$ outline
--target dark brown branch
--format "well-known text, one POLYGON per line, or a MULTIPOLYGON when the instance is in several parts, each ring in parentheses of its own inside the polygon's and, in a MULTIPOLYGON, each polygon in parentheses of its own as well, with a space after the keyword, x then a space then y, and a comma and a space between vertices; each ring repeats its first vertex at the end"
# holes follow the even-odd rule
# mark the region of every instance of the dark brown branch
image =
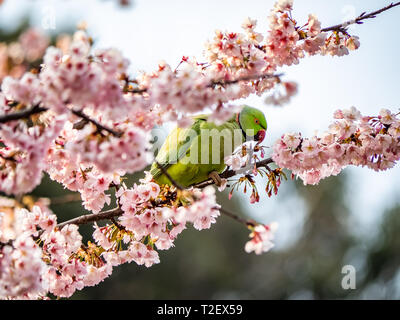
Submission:
MULTIPOLYGON (((261 161, 255 163, 257 168, 263 167, 266 167, 273 162, 272 158, 268 158, 261 161)), ((237 171, 233 170, 229 170, 225 171, 221 174, 220 175, 221 178, 227 179, 236 175, 237 175, 237 171)), ((210 185, 214 184, 214 182, 212 179, 208 179, 208 180, 193 185, 193 187, 198 188, 203 188, 210 185)))
POLYGON ((117 207, 117 208, 112 209, 98 213, 95 213, 81 216, 64 222, 57 225, 58 228, 60 229, 66 225, 71 224, 79 225, 94 222, 113 218, 114 217, 121 215, 123 213, 122 209, 121 209, 117 207))
POLYGON ((121 137, 123 133, 112 129, 103 125, 102 124, 86 115, 83 111, 79 110, 74 110, 74 109, 70 111, 75 115, 81 118, 86 121, 91 123, 95 125, 99 131, 102 131, 103 130, 117 137, 121 137))
POLYGON ((147 88, 144 88, 140 89, 136 88, 132 89, 129 88, 125 89, 125 92, 133 93, 137 94, 141 94, 147 92, 147 88))
POLYGON ((6 246, 12 246, 12 240, 8 240, 10 241, 3 243, 5 242, 0 242, 0 250, 4 248, 6 246))
POLYGON ((0 116, 0 123, 4 123, 16 120, 24 119, 28 118, 32 115, 47 111, 47 108, 41 107, 38 104, 29 109, 13 113, 11 113, 0 116))
MULTIPOLYGON (((31 108, 22 111, 11 113, 0 116, 0 123, 6 123, 11 121, 29 118, 32 115, 38 114, 44 112, 49 109, 45 107, 42 107, 38 104, 31 108)), ((108 132, 115 136, 120 137, 122 136, 122 132, 116 131, 101 124, 97 121, 93 119, 86 115, 83 111, 79 110, 70 110, 73 114, 81 118, 83 122, 88 123, 88 122, 92 123, 96 126, 99 131, 103 130, 108 132)))
POLYGON ((400 2, 394 3, 392 1, 392 3, 385 7, 381 9, 375 11, 368 14, 365 12, 360 15, 356 18, 352 20, 347 21, 341 24, 338 24, 330 27, 324 28, 320 31, 324 32, 333 31, 337 31, 346 33, 346 29, 349 25, 356 24, 363 24, 362 20, 364 20, 374 18, 379 14, 390 9, 400 5, 400 2))
POLYGON ((114 218, 115 217, 111 217, 110 219, 113 224, 120 230, 126 230, 126 228, 117 222, 114 218))
POLYGON ((16 163, 18 161, 12 156, 4 156, 4 155, 0 153, 0 158, 4 159, 3 160, 12 162, 16 163))

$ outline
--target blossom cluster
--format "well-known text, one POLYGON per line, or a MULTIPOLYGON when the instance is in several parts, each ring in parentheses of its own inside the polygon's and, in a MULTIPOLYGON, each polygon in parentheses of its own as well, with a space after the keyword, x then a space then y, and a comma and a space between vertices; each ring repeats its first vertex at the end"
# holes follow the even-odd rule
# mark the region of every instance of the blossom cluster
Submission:
POLYGON ((338 174, 347 165, 365 166, 376 171, 386 170, 393 167, 400 158, 400 121, 399 116, 386 109, 382 109, 378 116, 362 116, 359 110, 354 107, 347 110, 337 110, 334 115, 335 121, 329 126, 329 130, 319 137, 303 138, 300 133, 285 134, 274 144, 272 158, 278 166, 289 169, 303 180, 304 184, 317 184, 321 179, 338 174))
POLYGON ((120 182, 120 175, 124 175, 124 172, 116 172, 109 174, 102 173, 96 166, 90 166, 71 159, 72 157, 70 153, 64 149, 61 142, 57 141, 52 147, 48 149, 46 160, 46 171, 49 175, 50 178, 62 184, 68 189, 72 191, 78 191, 80 194, 85 208, 95 213, 99 212, 103 208, 105 204, 110 204, 111 199, 109 194, 104 193, 109 189, 111 184, 118 185, 120 182))
POLYGON ((177 193, 167 189, 161 190, 159 185, 153 182, 142 181, 142 183, 131 188, 121 185, 116 194, 121 211, 117 221, 113 224, 101 227, 96 224, 93 238, 96 242, 97 258, 101 257, 100 261, 112 267, 125 263, 135 262, 136 264, 148 267, 160 262, 157 250, 166 250, 172 247, 177 236, 187 227, 187 223, 191 223, 197 230, 208 229, 219 215, 219 207, 216 203, 215 191, 211 186, 203 190, 195 189, 182 191, 177 193), (178 198, 171 199, 171 195, 178 198), (180 206, 174 202, 181 202, 180 206))
MULTIPOLYGON (((175 239, 186 227, 187 223, 191 223, 198 230, 209 229, 219 215, 218 206, 216 203, 215 192, 214 188, 210 187, 200 190, 198 189, 186 190, 179 195, 173 202, 181 202, 181 205, 174 203, 170 205, 167 200, 171 195, 169 190, 163 190, 160 194, 160 186, 153 182, 149 182, 136 185, 132 188, 121 188, 117 193, 122 214, 118 219, 120 225, 124 231, 123 242, 131 248, 117 253, 122 262, 127 260, 127 254, 132 253, 132 247, 136 250, 141 247, 140 254, 135 253, 130 260, 134 260, 137 264, 144 264, 148 267, 155 263, 159 263, 158 253, 154 250, 154 246, 159 250, 166 250, 172 247, 175 239)), ((93 235, 98 244, 107 250, 113 248, 113 243, 102 234, 98 232, 93 235)), ((115 258, 115 251, 112 258, 115 258)))

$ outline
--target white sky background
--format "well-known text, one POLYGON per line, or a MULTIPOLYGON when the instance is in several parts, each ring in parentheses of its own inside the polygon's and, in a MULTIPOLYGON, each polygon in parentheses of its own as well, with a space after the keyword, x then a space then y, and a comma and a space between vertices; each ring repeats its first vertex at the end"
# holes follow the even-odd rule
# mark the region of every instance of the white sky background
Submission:
MULTIPOLYGON (((267 0, 238 1, 234 0, 204 0, 200 1, 186 0, 136 0, 131 8, 121 9, 113 1, 85 0, 7 0, 0 8, 0 27, 13 27, 25 15, 29 13, 34 24, 41 27, 44 14, 55 12, 56 32, 83 20, 89 24, 89 31, 96 41, 96 47, 117 47, 131 60, 131 72, 141 70, 150 71, 156 68, 158 62, 164 60, 175 67, 183 55, 196 56, 201 61, 204 41, 212 38, 215 29, 241 31, 240 25, 247 16, 258 19, 258 31, 264 33, 268 30, 268 14, 275 1, 267 0)), ((400 106, 400 90, 399 83, 400 65, 398 60, 400 47, 398 30, 400 26, 400 6, 380 15, 376 19, 368 20, 363 25, 351 27, 350 33, 360 36, 361 46, 359 50, 341 58, 323 57, 313 57, 302 60, 299 65, 283 69, 286 79, 295 80, 299 85, 299 93, 287 106, 280 108, 269 107, 264 104, 264 98, 254 97, 244 100, 248 104, 260 108, 265 112, 269 127, 266 144, 270 145, 283 133, 290 131, 301 131, 305 137, 324 131, 332 120, 332 113, 339 108, 348 108, 354 105, 365 115, 376 115, 383 106, 396 111, 400 106)), ((399 200, 400 190, 400 169, 398 164, 393 170, 377 173, 365 168, 348 168, 351 177, 348 198, 352 206, 355 233, 367 235, 374 230, 383 210, 399 200)), ((389 4, 391 0, 339 0, 333 1, 295 0, 294 18, 301 24, 305 23, 309 13, 315 13, 326 27, 352 18, 364 11, 369 12, 389 4)), ((262 222, 276 220, 281 224, 277 237, 277 247, 283 247, 294 241, 304 214, 300 200, 285 201, 279 195, 270 199, 263 197, 260 203, 252 206, 249 212, 262 222)))

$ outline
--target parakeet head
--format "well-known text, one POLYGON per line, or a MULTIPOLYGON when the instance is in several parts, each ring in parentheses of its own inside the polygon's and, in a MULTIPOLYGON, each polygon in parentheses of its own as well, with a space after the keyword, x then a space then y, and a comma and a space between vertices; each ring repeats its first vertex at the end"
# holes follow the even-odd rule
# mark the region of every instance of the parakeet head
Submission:
POLYGON ((265 137, 266 132, 267 128, 267 123, 264 114, 259 110, 255 108, 248 106, 244 106, 240 113, 239 113, 237 118, 238 122, 246 137, 253 139, 259 143, 262 142, 265 137), (252 131, 254 134, 250 134, 252 131))

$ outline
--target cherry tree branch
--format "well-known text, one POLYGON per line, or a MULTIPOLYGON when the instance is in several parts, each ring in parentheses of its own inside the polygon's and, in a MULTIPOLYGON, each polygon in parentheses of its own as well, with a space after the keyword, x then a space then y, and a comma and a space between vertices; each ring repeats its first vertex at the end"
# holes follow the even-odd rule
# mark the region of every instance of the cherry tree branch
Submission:
POLYGON ((379 14, 383 12, 393 8, 400 5, 400 2, 393 3, 393 2, 387 6, 383 8, 367 14, 364 12, 361 14, 356 18, 352 20, 347 21, 343 23, 321 29, 321 32, 337 31, 345 33, 348 26, 354 24, 360 24, 364 23, 361 21, 368 19, 374 18, 379 14))
MULTIPOLYGON (((255 164, 257 168, 264 167, 268 167, 268 164, 270 164, 274 162, 272 159, 273 158, 269 158, 265 159, 255 163, 255 164)), ((211 178, 207 180, 193 185, 193 187, 198 188, 203 188, 208 186, 214 184, 214 182, 211 178)), ((220 176, 222 178, 227 179, 234 176, 238 174, 238 172, 234 170, 231 169, 231 170, 224 171, 220 176)))
POLYGON ((120 215, 123 213, 122 209, 118 207, 105 211, 91 214, 83 215, 61 223, 56 226, 60 229, 66 225, 71 224, 79 225, 104 220, 110 219, 120 215))
POLYGON ((247 227, 251 226, 253 227, 257 225, 258 224, 256 221, 249 219, 248 220, 240 217, 232 212, 221 207, 217 209, 219 210, 219 211, 228 217, 238 222, 247 226, 247 227))
POLYGON ((18 161, 12 156, 4 156, 4 155, 0 153, 0 158, 6 161, 8 161, 16 163, 18 161))
POLYGON ((12 244, 12 240, 10 240, 6 242, 0 242, 0 251, 3 247, 7 246, 11 246, 12 244))
MULTIPOLYGON (((44 112, 49 110, 48 108, 40 106, 40 103, 31 108, 21 111, 7 114, 0 116, 0 123, 6 123, 12 121, 29 118, 30 116, 44 112)), ((103 125, 97 121, 91 118, 87 115, 81 110, 70 110, 73 114, 79 117, 87 123, 89 122, 93 124, 97 127, 98 131, 100 132, 104 130, 117 137, 121 137, 123 133, 112 129, 108 127, 103 125)))
POLYGON ((216 80, 212 81, 208 86, 209 87, 214 87, 218 85, 229 85, 238 83, 242 81, 258 80, 262 79, 273 78, 279 78, 284 74, 282 73, 278 74, 264 74, 252 75, 240 77, 236 79, 230 80, 223 80, 225 79, 216 80))
POLYGON ((71 110, 72 113, 77 116, 81 118, 87 122, 89 122, 95 125, 98 131, 100 132, 103 130, 117 137, 121 137, 123 133, 119 131, 114 130, 106 126, 102 125, 102 124, 86 115, 82 110, 71 110))
POLYGON ((32 107, 32 108, 17 112, 13 113, 11 113, 0 116, 0 123, 6 123, 12 121, 21 119, 25 119, 31 116, 48 110, 47 108, 42 107, 38 104, 32 107))

